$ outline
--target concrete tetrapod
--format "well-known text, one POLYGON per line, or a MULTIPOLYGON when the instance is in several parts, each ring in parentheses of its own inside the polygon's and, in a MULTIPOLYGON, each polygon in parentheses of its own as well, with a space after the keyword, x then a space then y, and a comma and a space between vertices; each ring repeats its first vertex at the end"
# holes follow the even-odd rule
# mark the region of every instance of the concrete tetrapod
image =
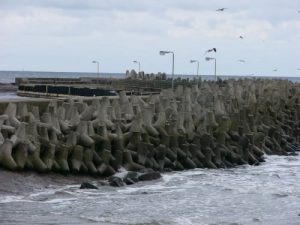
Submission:
POLYGON ((5 140, 3 144, 0 147, 0 164, 5 168, 11 170, 15 170, 19 167, 18 166, 12 156, 12 154, 13 142, 9 140, 5 140))
POLYGON ((232 80, 225 81, 193 83, 185 81, 175 92, 171 90, 163 90, 160 94, 146 97, 126 96, 125 92, 121 92, 119 98, 113 99, 106 98, 86 100, 82 98, 77 98, 50 102, 48 106, 38 106, 38 103, 9 103, 3 107, 3 113, 0 117, 0 166, 10 170, 30 169, 42 172, 55 171, 62 173, 86 173, 103 176, 108 176, 123 168, 138 171, 148 168, 161 171, 166 170, 180 170, 198 167, 203 168, 221 168, 244 164, 256 165, 264 161, 264 154, 276 154, 280 155, 297 154, 300 137, 299 121, 300 97, 299 84, 286 81, 272 80, 232 80))
POLYGON ((4 114, 8 116, 9 118, 8 117, 9 125, 10 125, 16 128, 20 125, 20 121, 16 118, 17 109, 17 105, 15 103, 11 103, 11 101, 7 106, 4 112, 4 114))

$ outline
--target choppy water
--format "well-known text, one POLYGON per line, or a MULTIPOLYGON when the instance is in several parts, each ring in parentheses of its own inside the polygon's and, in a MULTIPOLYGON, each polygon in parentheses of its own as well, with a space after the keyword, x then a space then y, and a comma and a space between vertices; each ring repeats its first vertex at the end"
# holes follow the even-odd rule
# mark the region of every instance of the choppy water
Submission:
POLYGON ((96 224, 119 225, 131 224, 140 225, 179 225, 226 224, 293 225, 300 225, 300 156, 294 156, 282 157, 276 156, 267 157, 267 162, 258 167, 244 166, 232 169, 218 170, 197 169, 188 171, 163 174, 162 179, 156 181, 139 183, 131 186, 116 188, 104 186, 97 190, 78 190, 79 185, 65 186, 53 186, 24 195, 0 196, 0 224, 4 225, 9 224, 96 224))

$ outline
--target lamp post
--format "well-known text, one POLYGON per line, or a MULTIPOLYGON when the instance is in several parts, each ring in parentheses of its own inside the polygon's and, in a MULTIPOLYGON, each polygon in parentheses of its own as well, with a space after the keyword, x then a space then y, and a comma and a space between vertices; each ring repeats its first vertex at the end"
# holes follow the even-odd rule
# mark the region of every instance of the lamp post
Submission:
POLYGON ((172 54, 172 81, 171 86, 173 91, 174 85, 174 52, 172 51, 161 51, 158 53, 162 56, 166 54, 172 54))
POLYGON ((215 77, 215 81, 217 81, 216 68, 217 70, 216 63, 216 58, 208 57, 204 58, 206 59, 206 61, 214 60, 215 64, 214 73, 215 77))
POLYGON ((137 63, 138 65, 139 70, 138 70, 140 74, 140 61, 134 60, 133 63, 137 63))
POLYGON ((92 63, 96 63, 97 65, 97 73, 98 79, 100 77, 99 74, 99 62, 95 60, 93 60, 92 63))
POLYGON ((190 63, 197 63, 197 79, 199 79, 199 61, 197 60, 190 60, 190 63))

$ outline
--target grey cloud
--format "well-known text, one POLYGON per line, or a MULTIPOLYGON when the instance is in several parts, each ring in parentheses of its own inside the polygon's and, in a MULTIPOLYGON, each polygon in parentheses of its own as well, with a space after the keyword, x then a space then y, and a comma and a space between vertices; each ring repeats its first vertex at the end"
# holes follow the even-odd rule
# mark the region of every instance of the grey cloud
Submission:
POLYGON ((5 7, 16 7, 18 8, 26 6, 57 8, 62 9, 70 9, 68 10, 79 9, 83 10, 86 9, 111 10, 138 11, 146 11, 165 10, 175 8, 186 10, 215 10, 220 7, 226 7, 233 11, 246 9, 253 8, 265 8, 271 9, 275 7, 279 7, 281 8, 287 5, 292 5, 293 7, 297 7, 297 3, 292 0, 282 1, 278 1, 277 0, 275 4, 274 1, 270 0, 255 1, 247 0, 236 2, 231 1, 233 0, 213 0, 209 1, 189 0, 120 0, 54 0, 3 0, 0 2, 0 6, 5 7))
POLYGON ((58 0, 5 0, 0 2, 1 9, 4 7, 8 9, 11 8, 17 8, 17 9, 29 7, 36 7, 47 8, 67 10, 110 10, 133 11, 143 11, 149 9, 154 9, 158 8, 156 4, 152 4, 151 1, 145 1, 133 0, 129 1, 119 0, 79 0, 73 1, 75 0, 62 0, 64 1, 58 0))
MULTIPOLYGON (((196 0, 0 0, 0 42, 1 52, 13 52, 18 57, 23 58, 28 65, 35 65, 35 55, 31 55, 33 50, 48 58, 44 61, 53 61, 53 67, 57 66, 56 70, 65 69, 56 61, 63 61, 69 57, 83 57, 93 52, 95 56, 100 53, 108 57, 113 53, 118 61, 124 61, 119 56, 119 51, 123 51, 126 60, 142 51, 146 61, 152 61, 153 67, 148 69, 155 70, 162 60, 157 53, 160 47, 173 49, 185 60, 191 56, 202 57, 204 50, 209 46, 228 46, 228 49, 220 49, 219 53, 221 66, 230 72, 230 67, 221 60, 230 57, 236 60, 241 50, 251 58, 269 52, 268 58, 275 61, 279 61, 272 53, 273 46, 278 46, 273 40, 284 41, 278 52, 290 45, 299 46, 299 32, 293 29, 295 21, 299 21, 298 2, 294 0, 277 1, 269 0, 244 0, 240 1, 224 0, 212 0, 208 1, 196 0), (244 31, 245 39, 237 43, 236 39, 240 33, 244 31), (225 13, 217 13, 216 9, 223 7, 230 8, 225 13), (258 37, 265 34, 267 38, 264 44, 258 37), (158 46, 153 57, 147 56, 153 51, 153 46, 158 46), (264 45, 272 45, 267 52, 264 45), (69 53, 70 49, 74 51, 74 55, 69 53), (51 58, 51 54, 57 56, 51 58)), ((299 52, 297 48, 289 49, 295 59, 299 58, 299 52)), ((108 63, 108 69, 116 73, 116 63, 108 63)), ((14 65, 15 59, 11 56, 11 61, 5 58, 4 65, 14 65)), ((184 73, 184 63, 181 67, 184 73)))
POLYGON ((218 8, 223 7, 228 7, 228 13, 241 11, 245 11, 249 12, 249 15, 264 19, 276 20, 293 18, 293 11, 295 12, 295 16, 297 16, 297 10, 299 6, 299 2, 292 0, 278 0, 280 1, 266 0, 257 1, 249 0, 238 1, 226 0, 213 0, 209 1, 189 0, 62 0, 0 0, 0 9, 4 9, 21 10, 25 8, 33 8, 37 7, 68 11, 80 15, 86 15, 96 11, 111 11, 115 10, 118 11, 133 12, 137 11, 142 12, 144 11, 151 12, 156 15, 164 12, 168 10, 176 9, 183 10, 197 11, 201 14, 201 11, 214 11, 218 8))

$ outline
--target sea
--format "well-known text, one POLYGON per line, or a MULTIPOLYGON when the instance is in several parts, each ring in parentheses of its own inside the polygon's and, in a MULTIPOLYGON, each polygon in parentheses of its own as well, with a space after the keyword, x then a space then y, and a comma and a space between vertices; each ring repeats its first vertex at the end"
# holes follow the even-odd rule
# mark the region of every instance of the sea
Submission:
MULTIPOLYGON (((121 187, 100 186, 97 190, 79 189, 80 183, 69 185, 50 185, 43 188, 34 188, 29 192, 0 195, 0 225, 14 225, 18 224, 27 225, 37 224, 50 225, 150 225, 300 225, 300 156, 268 156, 265 163, 258 166, 245 165, 229 169, 197 169, 180 172, 165 172, 159 180, 143 182, 132 185, 121 187)), ((27 178, 33 188, 33 183, 41 181, 27 178)), ((16 180, 15 185, 27 185, 23 182, 16 180)))
MULTIPOLYGON (((31 225, 35 224, 52 225, 83 225, 87 224, 96 225, 300 225, 300 155, 296 156, 266 156, 266 161, 258 166, 245 165, 228 169, 197 169, 178 172, 163 173, 159 180, 143 182, 132 185, 121 187, 99 186, 98 190, 85 190, 79 189, 81 182, 68 183, 69 176, 64 177, 65 181, 55 182, 58 178, 52 176, 53 183, 42 185, 46 175, 20 175, 23 179, 13 179, 13 187, 28 187, 17 191, 9 190, 5 182, 12 179, 5 174, 0 181, 0 225, 31 225)), ((0 72, 0 83, 13 83, 15 77, 26 77, 30 76, 45 77, 74 77, 93 76, 97 74, 77 73, 12 72, 0 72)), ((124 77, 126 74, 106 74, 107 76, 124 77)), ((298 82, 300 78, 279 78, 298 82)), ((0 99, 5 97, 9 93, 1 93, 0 99)), ((0 171, 0 178, 4 171, 0 171)))
MULTIPOLYGON (((0 71, 0 83, 14 83, 16 77, 28 77, 51 78, 69 78, 90 77, 121 78, 125 78, 125 73, 102 73, 96 74, 98 73, 80 72, 49 72, 29 71, 0 71)), ((228 79, 251 78, 255 78, 278 79, 286 79, 295 82, 300 82, 300 76, 291 76, 281 77, 257 75, 257 76, 252 74, 246 75, 229 75, 223 74, 218 76, 218 78, 224 79, 228 79)), ((174 78, 180 77, 185 79, 187 78, 191 79, 195 78, 200 77, 204 80, 214 80, 216 76, 212 75, 203 75, 195 76, 197 75, 179 74, 174 74, 174 78)), ((171 74, 166 76, 171 77, 171 74)))

